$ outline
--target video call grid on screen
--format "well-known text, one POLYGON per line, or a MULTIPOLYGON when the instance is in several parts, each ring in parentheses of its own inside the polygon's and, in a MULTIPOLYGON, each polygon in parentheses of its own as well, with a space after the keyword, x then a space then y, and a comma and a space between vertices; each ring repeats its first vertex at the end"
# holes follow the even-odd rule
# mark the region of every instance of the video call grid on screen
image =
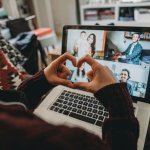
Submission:
MULTIPOLYGON (((150 32, 116 31, 105 30, 75 29, 68 29, 66 36, 66 48, 68 52, 69 52, 78 59, 87 54, 88 54, 101 64, 108 66, 113 73, 115 77, 118 82, 127 82, 129 92, 132 96, 144 98, 146 97, 147 93, 149 79, 150 63, 150 32)), ((66 66, 70 69, 72 73, 69 78, 73 82, 88 82, 88 77, 87 79, 86 73, 92 68, 85 62, 80 69, 75 68, 70 61, 66 61, 66 66)))

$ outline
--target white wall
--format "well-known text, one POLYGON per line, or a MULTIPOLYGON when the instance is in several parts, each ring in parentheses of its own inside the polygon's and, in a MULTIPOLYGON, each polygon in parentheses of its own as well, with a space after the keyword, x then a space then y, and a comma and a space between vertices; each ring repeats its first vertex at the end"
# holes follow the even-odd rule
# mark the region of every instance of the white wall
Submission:
MULTIPOLYGON (((33 2, 37 19, 37 20, 39 27, 50 27, 54 29, 59 34, 63 33, 62 32, 62 27, 67 24, 77 24, 76 11, 76 5, 75 0, 33 0, 33 2)), ((8 7, 9 6, 8 10, 11 12, 9 13, 11 16, 18 17, 16 14, 17 8, 14 8, 14 5, 12 10, 11 8, 12 4, 13 1, 16 5, 16 0, 2 0, 4 1, 6 6, 8 7)), ((18 14, 19 16, 19 13, 18 14)))
POLYGON ((35 10, 38 23, 39 27, 50 27, 54 29, 53 13, 52 11, 51 0, 33 0, 33 2, 35 10))
POLYGON ((77 24, 76 13, 76 7, 75 0, 51 0, 52 8, 54 22, 55 30, 58 33, 56 34, 61 34, 62 32, 62 27, 67 24, 77 24))
POLYGON ((3 3, 3 7, 5 8, 7 12, 9 17, 15 18, 19 18, 19 12, 17 6, 16 0, 3 0, 2 3, 3 3))

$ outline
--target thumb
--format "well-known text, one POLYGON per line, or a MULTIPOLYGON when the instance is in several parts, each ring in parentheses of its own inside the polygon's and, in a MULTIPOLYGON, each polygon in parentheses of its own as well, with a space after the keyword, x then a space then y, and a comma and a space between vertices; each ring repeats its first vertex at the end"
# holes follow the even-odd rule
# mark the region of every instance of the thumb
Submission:
POLYGON ((88 79, 91 81, 93 78, 93 71, 91 69, 87 74, 88 79))
POLYGON ((55 83, 58 85, 59 84, 67 86, 71 86, 72 84, 72 82, 68 80, 60 78, 57 78, 55 83))
POLYGON ((78 82, 74 83, 74 86, 78 88, 82 88, 88 91, 89 83, 90 82, 78 82))

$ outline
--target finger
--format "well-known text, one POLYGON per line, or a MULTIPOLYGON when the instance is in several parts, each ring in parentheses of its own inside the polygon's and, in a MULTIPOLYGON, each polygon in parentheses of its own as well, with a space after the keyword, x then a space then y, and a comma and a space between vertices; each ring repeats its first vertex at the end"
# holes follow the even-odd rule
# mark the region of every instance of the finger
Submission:
POLYGON ((61 64, 60 69, 58 71, 58 76, 65 79, 71 74, 71 72, 65 65, 61 64))
POLYGON ((108 73, 109 71, 109 74, 113 75, 113 73, 109 68, 108 66, 104 66, 104 67, 107 71, 108 73))
POLYGON ((56 82, 55 82, 58 86, 59 84, 62 85, 68 86, 72 85, 72 82, 68 80, 64 79, 58 77, 57 79, 56 77, 56 82))
POLYGON ((61 72, 63 73, 64 72, 70 72, 70 71, 64 64, 60 64, 59 69, 58 67, 58 72, 62 73, 61 72))
POLYGON ((85 56, 80 59, 79 60, 77 64, 77 67, 81 67, 81 65, 85 62, 89 64, 92 68, 93 70, 94 66, 95 66, 100 63, 98 63, 98 62, 91 57, 87 55, 85 56))
POLYGON ((107 71, 112 77, 112 78, 116 80, 114 73, 108 68, 110 67, 104 66, 107 71))
POLYGON ((76 58, 73 56, 68 52, 65 53, 59 57, 56 61, 58 64, 64 63, 66 60, 70 60, 75 67, 76 67, 76 58))
POLYGON ((91 81, 93 77, 93 71, 91 69, 87 74, 88 79, 91 81))
POLYGON ((74 86, 78 88, 82 88, 88 91, 89 83, 90 82, 78 82, 74 83, 74 86))
POLYGON ((67 79, 67 77, 72 73, 70 72, 62 72, 64 73, 60 73, 59 72, 58 77, 65 79, 67 79))

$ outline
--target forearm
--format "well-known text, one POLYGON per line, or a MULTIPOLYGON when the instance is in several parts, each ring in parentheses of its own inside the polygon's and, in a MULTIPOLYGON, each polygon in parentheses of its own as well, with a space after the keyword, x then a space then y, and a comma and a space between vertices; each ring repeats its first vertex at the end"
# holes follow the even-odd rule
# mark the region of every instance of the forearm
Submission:
POLYGON ((131 97, 128 92, 127 85, 126 83, 115 83, 117 84, 112 84, 103 88, 96 93, 95 94, 95 95, 109 111, 110 117, 134 117, 134 111, 132 103, 132 101, 131 97))
POLYGON ((129 94, 127 89, 127 85, 124 83, 116 83, 118 84, 113 84, 105 87, 99 91, 95 94, 96 97, 101 100, 102 104, 109 110, 109 119, 106 119, 103 124, 102 130, 102 134, 103 142, 111 147, 111 149, 120 150, 120 149, 125 150, 137 150, 137 142, 139 135, 139 124, 137 119, 135 118, 133 109, 132 100, 129 94))
POLYGON ((39 101, 43 95, 47 93, 50 89, 54 87, 54 85, 52 85, 48 82, 46 78, 45 77, 43 69, 42 71, 41 71, 37 73, 32 77, 26 80, 20 84, 17 90, 20 91, 24 92, 29 102, 28 101, 29 105, 29 108, 34 108, 39 102, 39 101))

